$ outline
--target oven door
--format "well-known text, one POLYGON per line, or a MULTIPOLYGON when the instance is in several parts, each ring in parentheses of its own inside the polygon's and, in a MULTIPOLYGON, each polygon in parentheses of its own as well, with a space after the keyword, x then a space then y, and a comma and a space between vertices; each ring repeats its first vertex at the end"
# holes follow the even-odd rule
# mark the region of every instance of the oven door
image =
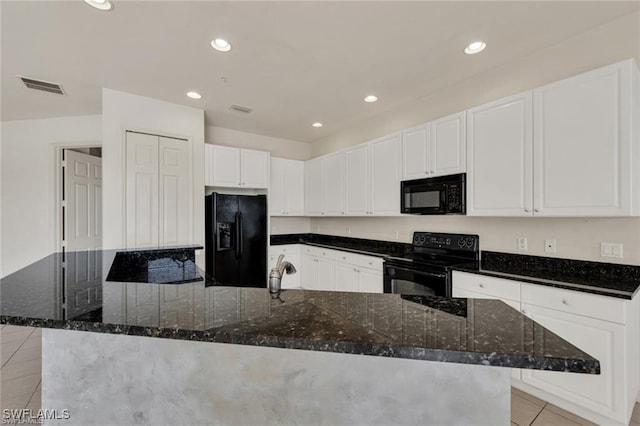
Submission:
POLYGON ((440 183, 434 184, 428 184, 424 183, 418 184, 410 181, 406 181, 401 183, 401 213, 410 214, 444 214, 448 211, 446 203, 448 198, 447 193, 447 184, 440 183))
POLYGON ((389 293, 415 295, 430 296, 451 297, 451 287, 448 272, 434 270, 432 271, 415 268, 410 265, 402 265, 394 263, 384 262, 384 292, 389 293))

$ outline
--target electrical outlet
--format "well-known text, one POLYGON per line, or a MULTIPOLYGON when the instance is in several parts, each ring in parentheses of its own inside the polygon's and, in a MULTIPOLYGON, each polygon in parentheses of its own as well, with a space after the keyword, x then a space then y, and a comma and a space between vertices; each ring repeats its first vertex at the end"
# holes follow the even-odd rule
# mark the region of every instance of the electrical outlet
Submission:
POLYGON ((552 239, 549 239, 545 240, 545 252, 551 253, 555 253, 556 251, 556 240, 552 239))
POLYGON ((350 237, 351 233, 351 229, 352 228, 348 227, 347 232, 347 233, 350 237))
POLYGON ((526 237, 521 237, 517 239, 518 247, 519 250, 523 251, 527 251, 528 249, 528 241, 526 237))
POLYGON ((397 241, 399 237, 399 233, 398 231, 394 231, 394 236, 397 241))
POLYGON ((601 242, 601 257, 623 258, 623 244, 619 243, 609 243, 601 242))

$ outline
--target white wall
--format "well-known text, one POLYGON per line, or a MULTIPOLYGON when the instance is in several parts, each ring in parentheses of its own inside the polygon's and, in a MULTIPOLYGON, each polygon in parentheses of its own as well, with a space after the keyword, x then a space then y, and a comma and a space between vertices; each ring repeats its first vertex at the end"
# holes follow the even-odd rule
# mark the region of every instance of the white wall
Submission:
POLYGON ((272 157, 279 157, 300 160, 305 160, 311 157, 311 145, 307 143, 255 134, 241 131, 212 126, 208 126, 206 138, 207 143, 258 150, 270 151, 272 157))
MULTIPOLYGON (((328 153, 478 105, 615 62, 632 57, 640 64, 640 11, 623 17, 545 49, 525 55, 518 61, 502 65, 452 87, 447 88, 436 93, 426 94, 422 98, 335 134, 329 138, 313 143, 312 157, 328 153)), ((395 241, 397 232, 399 241, 410 242, 412 231, 466 232, 479 234, 482 249, 517 253, 516 241, 517 237, 529 237, 529 254, 554 256, 579 259, 640 265, 640 218, 587 218, 480 218, 447 216, 433 217, 423 216, 390 218, 315 218, 311 220, 311 232, 378 239, 395 241), (624 259, 600 258, 600 242, 616 242, 624 244, 624 259), (543 239, 557 239, 557 251, 554 255, 543 252, 543 239)))
POLYGON ((11 121, 2 122, 1 135, 1 231, 1 254, 2 274, 7 275, 55 251, 54 228, 54 173, 55 159, 54 155, 56 146, 101 146, 102 133, 100 115, 87 116, 11 121))
POLYGON ((130 130, 191 139, 193 143, 193 155, 194 243, 204 244, 204 111, 189 107, 108 89, 103 89, 102 97, 103 105, 102 126, 103 148, 103 248, 121 248, 125 246, 125 208, 124 204, 125 158, 125 131, 130 130))

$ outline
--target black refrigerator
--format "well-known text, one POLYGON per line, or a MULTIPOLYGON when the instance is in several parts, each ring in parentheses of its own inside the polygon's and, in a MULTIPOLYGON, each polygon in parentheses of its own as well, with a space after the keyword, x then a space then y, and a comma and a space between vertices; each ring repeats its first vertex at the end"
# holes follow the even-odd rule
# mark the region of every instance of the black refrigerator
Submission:
POLYGON ((267 204, 265 195, 248 196, 244 195, 230 195, 214 193, 205 197, 205 230, 206 272, 209 276, 213 277, 218 285, 257 287, 266 287, 267 281, 267 204))

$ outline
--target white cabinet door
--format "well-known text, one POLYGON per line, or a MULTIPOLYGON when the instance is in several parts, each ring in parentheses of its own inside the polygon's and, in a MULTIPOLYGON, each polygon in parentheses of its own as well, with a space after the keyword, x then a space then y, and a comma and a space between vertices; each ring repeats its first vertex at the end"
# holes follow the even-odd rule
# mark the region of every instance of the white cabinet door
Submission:
POLYGON ((285 199, 285 215, 295 215, 300 216, 304 214, 304 162, 296 160, 286 160, 285 174, 284 177, 285 199))
POLYGON ((318 257, 306 254, 302 254, 302 266, 301 285, 304 289, 311 290, 319 290, 318 279, 318 257))
POLYGON ((428 162, 430 159, 429 145, 430 131, 430 124, 409 129, 402 132, 402 171, 404 180, 418 179, 426 177, 430 171, 430 165, 428 162))
POLYGON ((383 275, 381 271, 377 271, 363 268, 360 268, 358 276, 358 291, 368 293, 383 293, 383 275))
POLYGON ((213 162, 210 166, 212 167, 212 180, 213 186, 228 187, 241 187, 241 172, 240 174, 241 165, 240 150, 236 148, 214 145, 213 146, 213 162))
POLYGON ((267 188, 269 180, 269 160, 270 156, 269 152, 245 149, 241 149, 241 186, 244 188, 267 188))
POLYGON ((364 215, 369 214, 370 208, 369 194, 370 190, 369 163, 368 145, 362 145, 355 148, 345 151, 346 175, 346 197, 347 213, 350 215, 364 215))
POLYGON ((542 87, 534 90, 534 174, 535 178, 534 195, 535 214, 541 216, 617 216, 631 214, 631 170, 630 162, 632 134, 631 130, 632 86, 631 82, 632 62, 625 61, 542 87))
POLYGON ((126 244, 127 248, 157 247, 159 243, 158 196, 158 136, 131 132, 126 132, 126 244))
POLYGON ((324 188, 322 171, 323 172, 322 158, 317 158, 305 162, 304 168, 305 172, 304 184, 305 186, 305 211, 307 215, 313 216, 323 214, 325 209, 324 194, 323 188, 324 188))
POLYGON ((430 127, 431 134, 430 141, 430 175, 435 176, 462 173, 466 172, 466 134, 465 111, 446 117, 431 122, 430 127))
POLYGON ((192 231, 191 224, 192 210, 191 212, 192 200, 191 181, 189 164, 191 163, 188 141, 163 137, 159 137, 159 213, 158 217, 159 223, 159 244, 164 246, 188 244, 191 240, 192 231))
POLYGON ((531 91, 477 107, 467 111, 467 214, 477 216, 532 216, 532 100, 531 91))
MULTIPOLYGON (((599 413, 626 423, 623 390, 625 381, 624 374, 624 340, 624 326, 604 321, 558 311, 528 304, 523 300, 522 309, 525 314, 546 328, 599 360, 601 367, 601 375, 578 374, 522 369, 522 381, 599 413)), ((536 352, 544 352, 545 334, 535 335, 536 352)))
POLYGON ((317 289, 320 290, 335 291, 335 274, 334 263, 332 260, 323 258, 317 258, 318 271, 317 280, 317 289))
POLYGON ((324 184, 323 191, 325 194, 325 211, 327 215, 336 216, 340 216, 345 214, 345 156, 344 152, 339 152, 324 158, 323 164, 324 170, 324 184))
POLYGON ((369 149, 371 169, 371 203, 370 214, 387 216, 400 214, 400 181, 401 155, 400 133, 392 136, 379 139, 369 143, 369 149))
POLYGON ((285 177, 287 165, 287 160, 280 158, 274 158, 272 157, 270 161, 271 162, 270 173, 269 198, 269 214, 272 216, 279 216, 285 214, 285 177))
POLYGON ((358 291, 358 277, 357 270, 355 265, 339 262, 335 262, 335 290, 337 291, 354 292, 358 291))

